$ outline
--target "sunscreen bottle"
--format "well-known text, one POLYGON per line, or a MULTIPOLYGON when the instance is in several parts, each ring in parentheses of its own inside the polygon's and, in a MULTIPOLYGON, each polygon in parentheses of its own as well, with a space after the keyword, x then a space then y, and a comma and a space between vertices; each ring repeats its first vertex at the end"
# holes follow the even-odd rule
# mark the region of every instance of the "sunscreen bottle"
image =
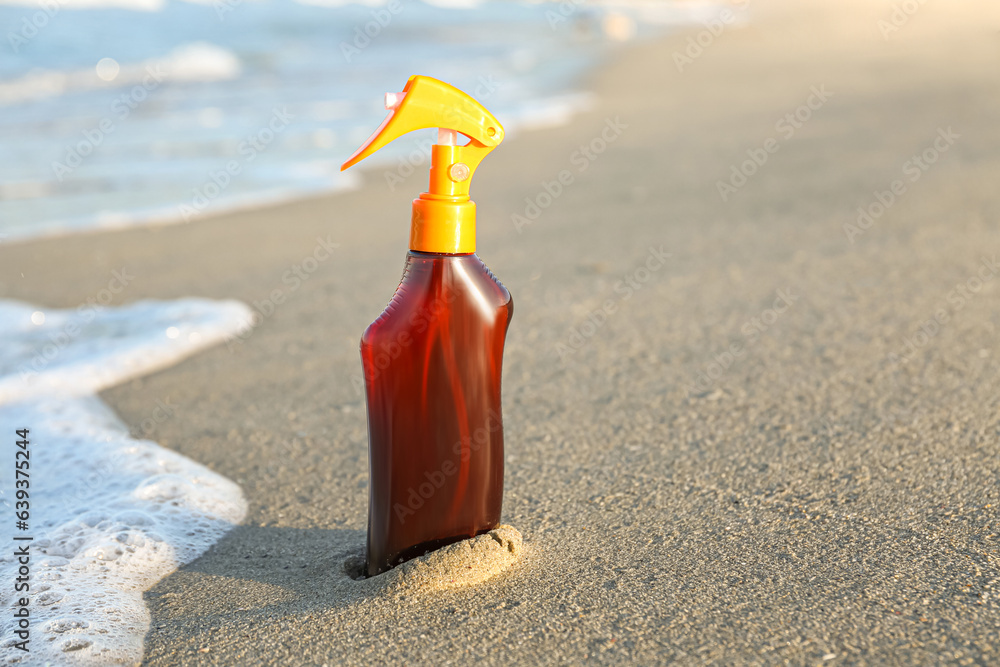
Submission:
POLYGON ((409 246, 400 283, 385 310, 365 331, 361 343, 368 414, 370 486, 366 570, 371 577, 423 553, 497 528, 500 520, 503 485, 503 431, 501 413, 501 366, 506 333, 514 309, 510 294, 476 255, 476 207, 469 197, 470 181, 482 159, 504 139, 504 129, 495 117, 473 98, 447 84, 427 76, 412 76, 401 93, 386 93, 387 116, 375 133, 341 167, 347 169, 407 132, 437 127, 439 140, 432 146, 429 189, 413 201, 409 246))

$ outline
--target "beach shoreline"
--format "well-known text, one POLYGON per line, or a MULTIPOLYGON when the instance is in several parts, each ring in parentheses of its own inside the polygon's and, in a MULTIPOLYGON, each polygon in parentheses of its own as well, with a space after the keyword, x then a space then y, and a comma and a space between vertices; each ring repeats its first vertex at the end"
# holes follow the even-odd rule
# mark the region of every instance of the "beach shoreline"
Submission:
POLYGON ((495 150, 477 171, 479 254, 510 290, 516 304, 503 370, 506 466, 503 522, 521 531, 525 553, 507 571, 471 587, 352 598, 334 579, 364 542, 367 511, 367 437, 357 340, 392 295, 406 250, 410 202, 425 186, 419 173, 392 190, 374 173, 356 190, 191 223, 0 245, 0 297, 73 308, 101 289, 123 265, 135 276, 118 301, 192 296, 243 301, 261 315, 253 329, 176 366, 101 392, 126 424, 141 424, 157 401, 169 399, 173 413, 146 436, 238 483, 249 502, 247 518, 200 558, 160 582, 144 596, 153 617, 142 664, 680 663, 900 663, 994 661, 1000 651, 997 416, 1000 392, 997 281, 978 273, 1000 244, 1000 97, 993 72, 1000 46, 1000 11, 983 0, 924 6, 895 26, 892 2, 805 3, 759 0, 748 25, 728 28, 688 53, 697 28, 625 49, 587 81, 596 103, 566 126, 525 134, 495 150), (935 149, 916 180, 906 165, 935 149), (329 250, 309 273, 301 269, 318 247, 329 250), (965 284, 961 306, 948 295, 965 284), (916 337, 929 319, 939 326, 916 337))

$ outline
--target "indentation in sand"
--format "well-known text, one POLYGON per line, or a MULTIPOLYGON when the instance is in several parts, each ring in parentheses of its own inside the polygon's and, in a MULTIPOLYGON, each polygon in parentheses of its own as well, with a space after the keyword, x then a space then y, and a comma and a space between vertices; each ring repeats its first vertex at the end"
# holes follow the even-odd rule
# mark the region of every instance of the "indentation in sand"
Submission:
POLYGON ((380 575, 365 579, 358 579, 363 566, 363 557, 357 554, 344 562, 344 572, 353 579, 358 587, 365 588, 367 593, 396 595, 421 591, 445 590, 481 583, 501 573, 518 561, 523 551, 522 537, 518 530, 508 525, 502 525, 487 533, 450 545, 409 561, 380 575))

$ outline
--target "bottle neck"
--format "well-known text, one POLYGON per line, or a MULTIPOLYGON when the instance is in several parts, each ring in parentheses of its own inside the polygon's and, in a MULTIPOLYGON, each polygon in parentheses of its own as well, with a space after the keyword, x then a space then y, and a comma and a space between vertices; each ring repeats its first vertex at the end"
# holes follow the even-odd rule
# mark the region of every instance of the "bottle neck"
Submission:
POLYGON ((413 203, 410 248, 417 251, 452 254, 468 254, 476 251, 475 228, 476 206, 469 198, 469 187, 472 175, 479 162, 485 154, 483 150, 468 146, 435 144, 432 148, 429 176, 429 191, 423 193, 413 203))
POLYGON ((409 249, 420 252, 450 254, 468 254, 476 251, 476 205, 466 196, 443 196, 424 193, 418 198, 413 200, 409 249))

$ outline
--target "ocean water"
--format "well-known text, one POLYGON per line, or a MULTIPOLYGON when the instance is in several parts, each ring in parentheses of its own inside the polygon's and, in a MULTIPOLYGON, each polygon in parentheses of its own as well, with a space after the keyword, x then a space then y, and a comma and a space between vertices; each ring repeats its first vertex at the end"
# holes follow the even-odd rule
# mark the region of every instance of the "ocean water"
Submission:
POLYGON ((90 303, 71 310, 50 309, 0 299, 0 451, 5 464, 0 471, 0 498, 4 547, 0 552, 0 641, 0 661, 4 664, 100 665, 133 663, 141 659, 143 640, 151 622, 141 594, 170 572, 200 555, 245 516, 246 504, 239 486, 193 461, 143 438, 156 422, 181 418, 165 396, 155 402, 142 422, 129 428, 95 395, 99 390, 170 365, 249 326, 252 311, 241 303, 190 298, 172 301, 142 301, 113 309, 90 303), (29 597, 30 652, 19 651, 15 609, 18 598, 29 597), (18 502, 28 502, 27 529, 17 530, 14 517, 18 502), (15 592, 14 583, 22 564, 29 568, 27 591, 15 592), (17 456, 18 429, 29 429, 26 455, 17 456), (27 561, 15 557, 16 547, 28 546, 27 561), (27 462, 15 478, 14 460, 27 462))
MULTIPOLYGON (((504 124, 510 134, 565 122, 592 99, 579 87, 582 76, 619 43, 718 15, 718 5, 699 1, 635 0, 628 2, 495 2, 471 0, 371 0, 357 3, 340 0, 197 0, 0 0, 0 36, 4 53, 0 65, 0 242, 126 225, 188 222, 223 210, 358 186, 358 172, 339 173, 339 166, 378 125, 384 115, 383 93, 402 89, 409 74, 424 73, 448 81, 479 98, 504 124)), ((400 140, 365 167, 385 167, 404 159, 416 164, 433 140, 432 130, 400 140)))

